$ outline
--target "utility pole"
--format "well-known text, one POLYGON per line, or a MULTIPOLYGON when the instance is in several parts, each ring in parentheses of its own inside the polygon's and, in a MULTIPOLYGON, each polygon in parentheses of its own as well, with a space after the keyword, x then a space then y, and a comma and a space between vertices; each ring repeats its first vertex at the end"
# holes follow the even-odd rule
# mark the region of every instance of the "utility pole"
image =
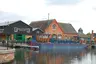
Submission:
POLYGON ((50 14, 48 12, 48 19, 49 21, 49 16, 50 14))

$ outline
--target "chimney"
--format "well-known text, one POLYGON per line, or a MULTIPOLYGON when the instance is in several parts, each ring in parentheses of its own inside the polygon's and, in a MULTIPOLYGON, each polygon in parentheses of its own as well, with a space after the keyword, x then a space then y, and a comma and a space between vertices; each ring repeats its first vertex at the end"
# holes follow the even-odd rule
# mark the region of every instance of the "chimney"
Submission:
POLYGON ((93 32, 94 32, 92 29, 92 34, 93 36, 93 32))

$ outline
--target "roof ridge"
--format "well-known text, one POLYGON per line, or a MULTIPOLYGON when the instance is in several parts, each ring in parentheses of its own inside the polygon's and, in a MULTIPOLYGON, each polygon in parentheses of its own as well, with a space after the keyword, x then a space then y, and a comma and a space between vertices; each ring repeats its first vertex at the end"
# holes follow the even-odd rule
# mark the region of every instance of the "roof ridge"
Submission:
POLYGON ((44 21, 53 20, 55 19, 45 19, 47 20, 43 20, 31 21, 33 22, 37 22, 44 21))
POLYGON ((11 24, 22 20, 18 20, 16 21, 10 21, 2 22, 1 21, 0 26, 5 26, 9 24, 11 24))
POLYGON ((36 21, 34 21, 29 24, 31 26, 34 28, 38 27, 42 29, 42 30, 46 30, 44 29, 47 28, 50 23, 56 19, 50 19, 48 20, 44 20, 40 21, 42 20, 36 21))
POLYGON ((59 22, 58 23, 66 24, 70 24, 72 23, 67 23, 59 22))
POLYGON ((0 22, 0 24, 3 23, 13 22, 17 22, 22 20, 17 20, 15 21, 10 21, 0 22))

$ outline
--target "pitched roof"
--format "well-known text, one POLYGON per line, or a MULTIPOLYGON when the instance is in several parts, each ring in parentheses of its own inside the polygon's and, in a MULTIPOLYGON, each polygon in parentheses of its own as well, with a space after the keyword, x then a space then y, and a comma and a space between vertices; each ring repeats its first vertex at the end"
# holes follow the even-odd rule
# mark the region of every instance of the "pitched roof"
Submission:
POLYGON ((31 22, 29 25, 34 28, 38 28, 42 30, 45 30, 48 26, 54 19, 50 19, 52 20, 47 20, 35 21, 31 22))
POLYGON ((37 28, 33 28, 32 31, 34 31, 39 30, 43 32, 41 29, 37 28))
MULTIPOLYGON (((52 20, 47 20, 35 21, 31 22, 29 25, 34 28, 38 28, 42 30, 45 30, 52 21, 56 19, 50 19, 52 20)), ((78 33, 76 31, 71 24, 67 23, 58 23, 62 29, 65 33, 78 33)))
POLYGON ((65 32, 63 33, 77 33, 73 26, 71 24, 67 23, 58 23, 63 31, 65 32))
POLYGON ((81 29, 80 27, 78 31, 83 31, 82 27, 81 29))
MULTIPOLYGON (((4 29, 3 33, 8 34, 32 34, 32 29, 34 29, 27 24, 20 20, 19 21, 15 21, 4 24, 7 25, 2 28, 3 29, 4 29)), ((1 25, 0 27, 2 27, 1 25)))

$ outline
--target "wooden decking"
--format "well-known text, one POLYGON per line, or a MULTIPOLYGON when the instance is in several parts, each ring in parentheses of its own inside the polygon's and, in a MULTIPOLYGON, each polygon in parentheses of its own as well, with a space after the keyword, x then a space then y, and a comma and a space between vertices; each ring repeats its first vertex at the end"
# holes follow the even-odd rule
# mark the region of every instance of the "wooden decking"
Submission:
POLYGON ((14 49, 15 47, 20 48, 32 48, 39 49, 39 46, 32 46, 24 43, 20 44, 22 43, 17 43, 13 44, 14 49))

